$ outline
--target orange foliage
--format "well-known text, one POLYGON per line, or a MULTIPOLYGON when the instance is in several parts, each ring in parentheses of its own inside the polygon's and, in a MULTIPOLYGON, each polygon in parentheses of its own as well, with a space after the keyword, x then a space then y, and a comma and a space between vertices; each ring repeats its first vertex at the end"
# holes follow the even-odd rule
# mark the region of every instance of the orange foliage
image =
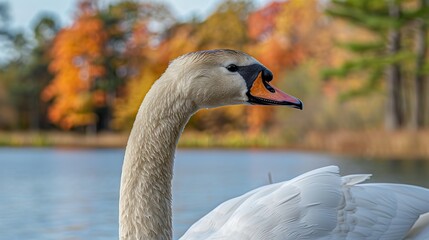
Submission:
MULTIPOLYGON (((163 33, 155 33, 149 26, 163 17, 151 10, 151 3, 136 6, 139 17, 133 22, 121 21, 127 14, 127 9, 118 8, 111 11, 125 11, 116 17, 118 23, 105 25, 98 14, 100 10, 93 6, 91 0, 81 0, 79 12, 72 26, 63 29, 57 36, 52 50, 53 60, 49 69, 55 74, 55 78, 43 93, 43 99, 52 102, 49 112, 49 117, 52 122, 65 129, 92 124, 97 120, 93 109, 105 106, 108 101, 113 102, 115 126, 119 128, 130 125, 143 98, 153 82, 161 75, 171 60, 185 53, 208 48, 223 48, 228 47, 244 50, 257 58, 274 73, 274 81, 278 81, 285 70, 302 63, 313 56, 321 57, 332 44, 326 22, 316 0, 293 0, 273 2, 264 7, 249 14, 247 20, 244 16, 248 14, 249 8, 248 1, 226 1, 210 16, 202 22, 178 23, 167 27, 163 33), (105 90, 95 87, 95 82, 116 74, 118 69, 125 73, 107 96, 105 90), (111 40, 118 36, 123 37, 121 44, 116 48, 115 42, 111 40), (129 29, 120 29, 126 22, 129 29), (105 59, 113 59, 110 63, 105 59)), ((200 129, 213 124, 201 123, 207 119, 215 119, 217 126, 234 124, 242 126, 241 119, 243 112, 247 111, 247 126, 251 134, 259 134, 274 118, 274 108, 258 107, 247 108, 235 107, 200 113, 190 122, 200 129)))
POLYGON ((249 15, 248 20, 248 34, 251 39, 256 41, 260 41, 267 37, 271 35, 276 25, 276 20, 277 16, 281 13, 284 6, 285 6, 285 2, 272 2, 266 6, 256 11, 249 15))
MULTIPOLYGON (((331 46, 329 32, 327 33, 324 23, 324 17, 318 5, 320 1, 314 0, 288 0, 290 1, 273 2, 262 8, 250 14, 248 20, 248 35, 253 39, 253 43, 248 47, 250 53, 253 55, 273 72, 274 76, 274 81, 279 78, 285 70, 302 63, 317 54, 322 53, 326 50, 325 48, 331 46), (326 44, 322 47, 315 43, 315 39, 326 44)), ((253 107, 248 110, 247 120, 250 132, 255 135, 259 134, 263 127, 267 125, 273 117, 273 109, 261 107, 253 107)))
POLYGON ((193 30, 192 26, 183 25, 176 28, 172 30, 169 38, 165 39, 159 46, 157 50, 159 56, 158 61, 164 64, 168 64, 168 62, 177 57, 186 53, 195 51, 197 50, 198 42, 193 34, 193 30))
POLYGON ((283 70, 300 63, 311 56, 312 50, 321 47, 313 40, 318 38, 323 31, 323 14, 318 7, 318 1, 314 0, 308 0, 304 1, 296 0, 290 0, 281 2, 274 2, 256 11, 249 15, 248 28, 248 34, 255 40, 253 45, 250 46, 250 50, 257 58, 277 75, 283 70))
POLYGON ((55 78, 43 92, 42 98, 46 101, 52 100, 53 101, 48 113, 51 121, 65 129, 94 123, 95 117, 92 110, 94 102, 93 97, 89 92, 95 79, 103 76, 105 70, 97 61, 102 57, 102 45, 106 40, 106 36, 103 30, 103 23, 95 16, 96 11, 90 2, 83 1, 80 5, 80 11, 73 25, 60 31, 56 38, 51 52, 53 57, 53 61, 50 65, 50 70, 55 74, 55 78))
MULTIPOLYGON (((283 45, 281 36, 275 34, 277 17, 283 10, 286 5, 286 2, 274 2, 250 14, 248 20, 248 34, 253 41, 253 44, 249 46, 249 52, 254 56, 272 71, 275 77, 275 81, 278 78, 280 70, 288 65, 287 59, 290 57, 286 55, 289 49, 288 49, 283 45)), ((260 106, 255 106, 247 109, 247 124, 249 133, 253 136, 259 135, 263 128, 273 116, 273 110, 269 108, 260 106)))

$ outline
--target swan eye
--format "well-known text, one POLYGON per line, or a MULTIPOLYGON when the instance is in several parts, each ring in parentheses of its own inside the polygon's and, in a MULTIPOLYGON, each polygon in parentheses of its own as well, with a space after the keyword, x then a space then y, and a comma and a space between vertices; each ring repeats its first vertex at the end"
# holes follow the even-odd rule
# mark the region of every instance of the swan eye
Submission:
POLYGON ((227 66, 226 69, 231 72, 237 72, 238 70, 238 66, 234 65, 235 64, 231 64, 227 66))

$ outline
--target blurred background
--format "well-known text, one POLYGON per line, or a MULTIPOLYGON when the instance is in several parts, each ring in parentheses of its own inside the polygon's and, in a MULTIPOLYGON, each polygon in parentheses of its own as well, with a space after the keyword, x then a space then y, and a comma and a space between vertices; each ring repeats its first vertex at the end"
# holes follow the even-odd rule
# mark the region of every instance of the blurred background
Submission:
POLYGON ((139 105, 152 84, 164 71, 171 60, 187 52, 215 48, 232 48, 249 53, 273 71, 275 85, 304 102, 304 111, 281 107, 237 106, 200 111, 190 120, 180 141, 180 147, 194 150, 179 150, 174 182, 175 238, 181 235, 189 225, 219 203, 267 182, 267 173, 271 172, 275 180, 285 180, 316 167, 331 164, 341 165, 345 173, 369 172, 375 174, 375 180, 411 183, 428 186, 429 157, 428 48, 429 0, 298 0, 276 1, 265 0, 155 1, 120 0, 0 1, 0 147, 0 230, 7 239, 114 239, 117 234, 117 195, 123 149, 139 105))
POLYGON ((206 2, 186 1, 71 1, 46 2, 0 1, 0 145, 36 146, 123 146, 139 105, 153 82, 162 74, 170 60, 187 52, 215 48, 230 48, 244 51, 254 56, 274 72, 276 84, 305 103, 305 110, 300 112, 289 109, 239 106, 199 112, 191 119, 180 146, 194 147, 285 147, 352 152, 356 154, 384 155, 389 153, 415 157, 428 157, 429 153, 427 134, 423 131, 427 125, 427 76, 429 69, 427 61, 427 24, 429 17, 428 3, 424 0, 397 0, 287 1, 210 1, 206 2))
POLYGON ((254 56, 274 72, 276 84, 305 103, 305 109, 301 112, 280 108, 253 107, 239 106, 199 112, 190 121, 180 146, 195 147, 289 147, 381 155, 392 152, 403 156, 424 157, 429 156, 429 142, 424 131, 427 124, 427 75, 429 71, 427 60, 427 24, 429 17, 428 3, 424 0, 398 0, 284 1, 211 1, 207 2, 115 1, 69 1, 50 3, 26 3, 22 1, 0 2, 0 131, 0 145, 57 145, 123 146, 139 105, 153 82, 159 77, 172 59, 187 52, 215 48, 230 48, 244 51, 254 56))

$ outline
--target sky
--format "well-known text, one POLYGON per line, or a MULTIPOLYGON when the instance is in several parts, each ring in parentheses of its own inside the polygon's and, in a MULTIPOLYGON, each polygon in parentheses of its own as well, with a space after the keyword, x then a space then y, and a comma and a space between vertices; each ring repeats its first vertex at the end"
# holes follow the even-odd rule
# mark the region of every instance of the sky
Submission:
MULTIPOLYGON (((42 13, 51 13, 59 19, 62 26, 65 26, 71 23, 76 5, 77 0, 1 0, 0 2, 7 2, 9 6, 9 12, 12 19, 12 28, 27 30, 32 28, 34 23, 38 19, 38 15, 42 13)), ((203 17, 207 16, 214 10, 221 0, 153 0, 156 2, 162 2, 167 3, 179 19, 183 20, 191 18, 192 16, 203 17)), ((254 0, 255 6, 262 6, 271 0, 254 0)), ((102 5, 115 0, 99 0, 102 5)))

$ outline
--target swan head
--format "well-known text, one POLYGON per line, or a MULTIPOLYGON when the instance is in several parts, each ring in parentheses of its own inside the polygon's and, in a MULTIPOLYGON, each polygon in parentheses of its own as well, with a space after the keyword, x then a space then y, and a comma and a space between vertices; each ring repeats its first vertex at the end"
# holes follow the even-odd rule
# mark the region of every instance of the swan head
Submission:
POLYGON ((169 66, 166 73, 173 74, 178 81, 176 87, 183 95, 190 99, 200 108, 209 108, 227 105, 245 104, 262 105, 284 105, 299 109, 303 109, 303 103, 298 99, 285 93, 277 88, 271 85, 270 82, 273 78, 272 72, 254 58, 247 54, 239 51, 224 49, 217 50, 208 50, 189 53, 174 60, 169 66))

